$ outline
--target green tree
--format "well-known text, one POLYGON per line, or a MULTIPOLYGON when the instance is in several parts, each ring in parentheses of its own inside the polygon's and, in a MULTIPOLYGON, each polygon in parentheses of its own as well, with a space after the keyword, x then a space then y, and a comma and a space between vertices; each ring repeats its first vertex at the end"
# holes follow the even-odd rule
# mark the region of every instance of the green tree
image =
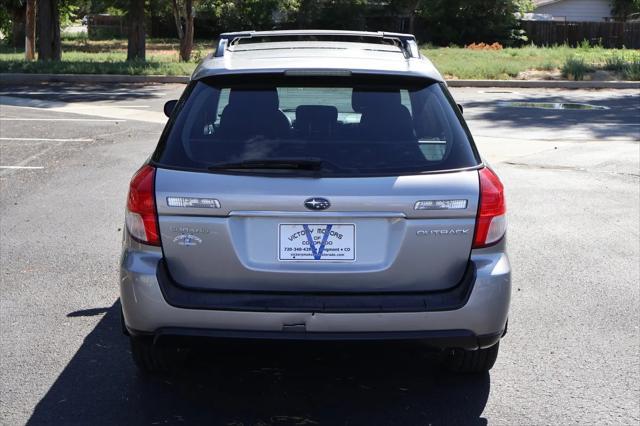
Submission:
POLYGON ((429 32, 431 41, 437 44, 444 45, 454 44, 463 45, 475 42, 483 42, 487 43, 498 42, 505 44, 509 44, 513 41, 514 31, 518 29, 518 23, 514 14, 518 10, 514 0, 424 0, 421 4, 421 11, 428 29, 433 29, 429 32))
POLYGON ((535 5, 533 1, 534 0, 514 0, 514 4, 516 11, 516 12, 525 13, 530 13, 534 11, 535 9, 535 5))
POLYGON ((617 18, 621 20, 627 20, 628 16, 634 13, 640 13, 640 0, 612 0, 612 15, 617 18))
POLYGON ((387 7, 389 11, 393 14, 398 15, 405 16, 409 18, 409 27, 408 29, 409 33, 415 33, 415 20, 417 12, 418 7, 423 2, 420 0, 390 0, 387 7))
POLYGON ((317 2, 320 4, 319 11, 319 15, 311 25, 320 28, 337 29, 354 30, 362 30, 365 26, 365 18, 369 3, 365 0, 329 0, 322 2, 317 2))
POLYGON ((25 18, 26 0, 3 0, 0 9, 0 32, 5 35, 9 43, 14 47, 20 47, 24 44, 25 30, 25 18))
POLYGON ((260 30, 270 29, 274 27, 275 21, 290 20, 293 15, 297 12, 299 5, 299 0, 203 0, 198 10, 203 12, 207 11, 213 14, 219 22, 221 27, 227 30, 247 30, 251 29, 260 30))
POLYGON ((215 16, 222 28, 226 30, 266 30, 278 27, 319 28, 336 29, 360 29, 364 27, 364 19, 368 6, 368 0, 201 0, 198 7, 198 14, 211 13, 215 16))
MULTIPOLYGON (((129 8, 129 0, 63 0, 66 2, 76 7, 77 9, 77 15, 81 17, 88 14, 93 14, 106 13, 116 15, 125 15, 129 8)), ((166 0, 148 0, 147 3, 151 3, 154 1, 166 2, 166 0)))

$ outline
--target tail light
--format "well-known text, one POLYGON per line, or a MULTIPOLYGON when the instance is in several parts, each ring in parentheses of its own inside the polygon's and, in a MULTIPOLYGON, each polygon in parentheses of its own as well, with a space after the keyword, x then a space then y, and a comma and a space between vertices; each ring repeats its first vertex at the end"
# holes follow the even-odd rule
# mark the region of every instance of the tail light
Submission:
POLYGON ((155 177, 155 167, 146 165, 136 172, 131 181, 128 196, 126 216, 126 224, 128 231, 133 238, 143 243, 156 246, 160 246, 160 241, 156 211, 154 187, 155 177))
POLYGON ((479 206, 474 239, 473 248, 481 248, 492 244, 500 240, 504 235, 506 231, 506 206, 504 196, 504 187, 496 174, 490 169, 485 167, 479 171, 480 195, 479 206))

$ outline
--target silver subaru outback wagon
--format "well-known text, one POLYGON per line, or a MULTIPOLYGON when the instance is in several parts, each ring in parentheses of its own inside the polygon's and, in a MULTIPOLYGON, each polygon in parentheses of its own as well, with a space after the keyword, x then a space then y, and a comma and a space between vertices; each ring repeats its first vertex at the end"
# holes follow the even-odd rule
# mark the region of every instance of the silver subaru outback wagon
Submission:
POLYGON ((505 250, 506 212, 502 182, 480 158, 468 129, 439 72, 419 53, 414 37, 406 34, 338 31, 275 31, 222 34, 216 51, 200 63, 180 100, 168 102, 164 111, 170 117, 154 153, 131 180, 126 211, 120 282, 123 330, 130 338, 133 359, 142 370, 156 371, 168 368, 182 344, 192 338, 334 340, 419 340, 441 350, 446 367, 458 372, 487 372, 496 360, 499 342, 506 332, 510 294, 510 266, 505 250))

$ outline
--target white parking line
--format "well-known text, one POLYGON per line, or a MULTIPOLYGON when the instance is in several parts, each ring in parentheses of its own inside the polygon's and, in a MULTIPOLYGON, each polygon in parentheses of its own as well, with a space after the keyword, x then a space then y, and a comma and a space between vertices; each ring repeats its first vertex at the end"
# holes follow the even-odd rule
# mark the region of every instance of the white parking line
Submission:
POLYGON ((13 107, 27 108, 40 111, 70 113, 101 118, 120 119, 163 124, 167 123, 167 118, 162 111, 158 111, 142 110, 134 111, 130 108, 120 108, 119 106, 99 105, 92 103, 85 103, 79 102, 69 103, 31 98, 23 98, 4 96, 0 94, 0 107, 5 105, 13 107))
POLYGON ((82 138, 73 138, 69 139, 61 138, 28 138, 6 137, 0 137, 0 140, 9 141, 32 141, 55 142, 92 142, 94 139, 82 138))
POLYGON ((0 169, 44 169, 44 167, 40 166, 0 166, 0 169))
POLYGON ((27 166, 30 162, 59 146, 59 144, 51 144, 46 147, 38 152, 20 161, 13 166, 9 166, 3 167, 3 170, 0 170, 0 178, 11 174, 23 167, 38 167, 36 166, 27 166))
POLYGON ((88 91, 84 92, 76 91, 26 91, 22 92, 8 91, 0 91, 0 95, 14 96, 21 95, 56 95, 91 96, 98 95, 115 96, 150 95, 160 97, 166 96, 166 93, 160 92, 145 92, 141 91, 135 92, 100 92, 88 91))
POLYGON ((595 123, 591 122, 593 123, 577 123, 575 124, 580 124, 598 126, 640 126, 640 123, 595 123))
POLYGON ((519 95, 520 94, 519 92, 505 89, 506 90, 493 89, 495 90, 479 90, 478 93, 489 94, 515 94, 519 95))
POLYGON ((83 122, 123 122, 127 120, 121 119, 90 119, 68 118, 20 118, 4 117, 0 117, 0 121, 51 121, 55 122, 60 121, 83 122))

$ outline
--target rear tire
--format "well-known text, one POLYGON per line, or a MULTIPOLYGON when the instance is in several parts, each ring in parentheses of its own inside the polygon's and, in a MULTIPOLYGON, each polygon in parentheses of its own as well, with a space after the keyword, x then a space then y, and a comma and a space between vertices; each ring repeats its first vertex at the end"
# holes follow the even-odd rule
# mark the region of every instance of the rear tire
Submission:
POLYGON ((460 349, 452 349, 446 356, 445 364, 449 371, 457 373, 472 374, 486 373, 493 367, 497 358, 499 350, 499 342, 490 347, 471 351, 460 349))
POLYGON ((124 335, 126 336, 130 336, 130 334, 126 326, 125 320, 124 319, 124 315, 122 309, 120 309, 120 313, 121 329, 124 335))
POLYGON ((138 369, 145 373, 151 374, 171 372, 181 364, 186 354, 185 350, 174 346, 166 346, 154 344, 152 337, 144 336, 137 336, 139 337, 130 336, 130 347, 133 360, 138 369))

